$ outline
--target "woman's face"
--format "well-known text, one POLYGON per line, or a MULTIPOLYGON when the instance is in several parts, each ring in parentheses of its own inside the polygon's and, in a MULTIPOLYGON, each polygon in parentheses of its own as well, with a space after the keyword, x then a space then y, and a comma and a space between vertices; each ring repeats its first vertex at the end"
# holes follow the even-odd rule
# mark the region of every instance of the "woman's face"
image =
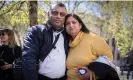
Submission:
POLYGON ((81 25, 74 17, 70 16, 66 21, 66 25, 65 23, 66 27, 66 30, 68 34, 72 36, 72 38, 75 38, 78 34, 81 28, 81 25))
POLYGON ((9 38, 7 33, 3 32, 4 33, 1 33, 0 37, 1 35, 1 42, 6 43, 4 42, 8 42, 9 38))

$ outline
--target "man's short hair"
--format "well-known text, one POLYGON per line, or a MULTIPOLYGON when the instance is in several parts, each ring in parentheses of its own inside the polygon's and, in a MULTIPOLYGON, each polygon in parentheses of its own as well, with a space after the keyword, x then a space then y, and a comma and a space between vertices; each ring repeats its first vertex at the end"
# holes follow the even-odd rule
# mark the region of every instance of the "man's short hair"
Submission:
POLYGON ((63 7, 67 10, 64 4, 60 2, 53 4, 51 8, 51 12, 56 6, 63 7))
POLYGON ((66 6, 62 3, 57 3, 57 6, 64 7, 66 6))

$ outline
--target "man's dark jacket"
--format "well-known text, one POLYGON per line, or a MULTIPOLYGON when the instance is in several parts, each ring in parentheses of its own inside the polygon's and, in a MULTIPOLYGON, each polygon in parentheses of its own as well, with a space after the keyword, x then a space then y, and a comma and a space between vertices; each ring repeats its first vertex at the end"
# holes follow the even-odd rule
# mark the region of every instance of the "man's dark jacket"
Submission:
MULTIPOLYGON (((53 41, 53 31, 51 25, 50 27, 47 23, 43 25, 32 26, 34 27, 29 28, 25 35, 23 45, 22 52, 23 50, 22 55, 23 71, 25 80, 38 80, 38 69, 36 64, 37 64, 39 58, 43 56, 44 58, 48 55, 44 52, 46 52, 47 49, 48 51, 49 46, 52 45, 53 41)), ((67 55, 68 49, 68 42, 66 38, 67 38, 65 31, 61 32, 63 33, 64 39, 64 44, 65 52, 67 55)))

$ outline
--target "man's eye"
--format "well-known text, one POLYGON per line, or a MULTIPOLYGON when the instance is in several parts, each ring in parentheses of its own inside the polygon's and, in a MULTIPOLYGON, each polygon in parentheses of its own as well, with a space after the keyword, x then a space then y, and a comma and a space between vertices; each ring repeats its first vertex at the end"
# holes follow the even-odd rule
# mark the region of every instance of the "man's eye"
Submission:
POLYGON ((59 12, 55 11, 50 12, 53 14, 51 15, 55 15, 55 16, 59 14, 57 13, 59 12))

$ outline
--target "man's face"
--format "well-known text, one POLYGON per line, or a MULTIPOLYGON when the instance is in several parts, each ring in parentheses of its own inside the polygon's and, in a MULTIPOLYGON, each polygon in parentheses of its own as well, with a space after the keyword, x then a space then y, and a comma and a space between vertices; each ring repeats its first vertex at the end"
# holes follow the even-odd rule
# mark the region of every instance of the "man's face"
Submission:
POLYGON ((56 29, 61 28, 62 28, 64 23, 65 17, 67 13, 66 9, 64 8, 66 7, 55 6, 55 8, 53 8, 49 15, 50 19, 49 18, 51 25, 52 23, 53 27, 58 28, 56 29))

